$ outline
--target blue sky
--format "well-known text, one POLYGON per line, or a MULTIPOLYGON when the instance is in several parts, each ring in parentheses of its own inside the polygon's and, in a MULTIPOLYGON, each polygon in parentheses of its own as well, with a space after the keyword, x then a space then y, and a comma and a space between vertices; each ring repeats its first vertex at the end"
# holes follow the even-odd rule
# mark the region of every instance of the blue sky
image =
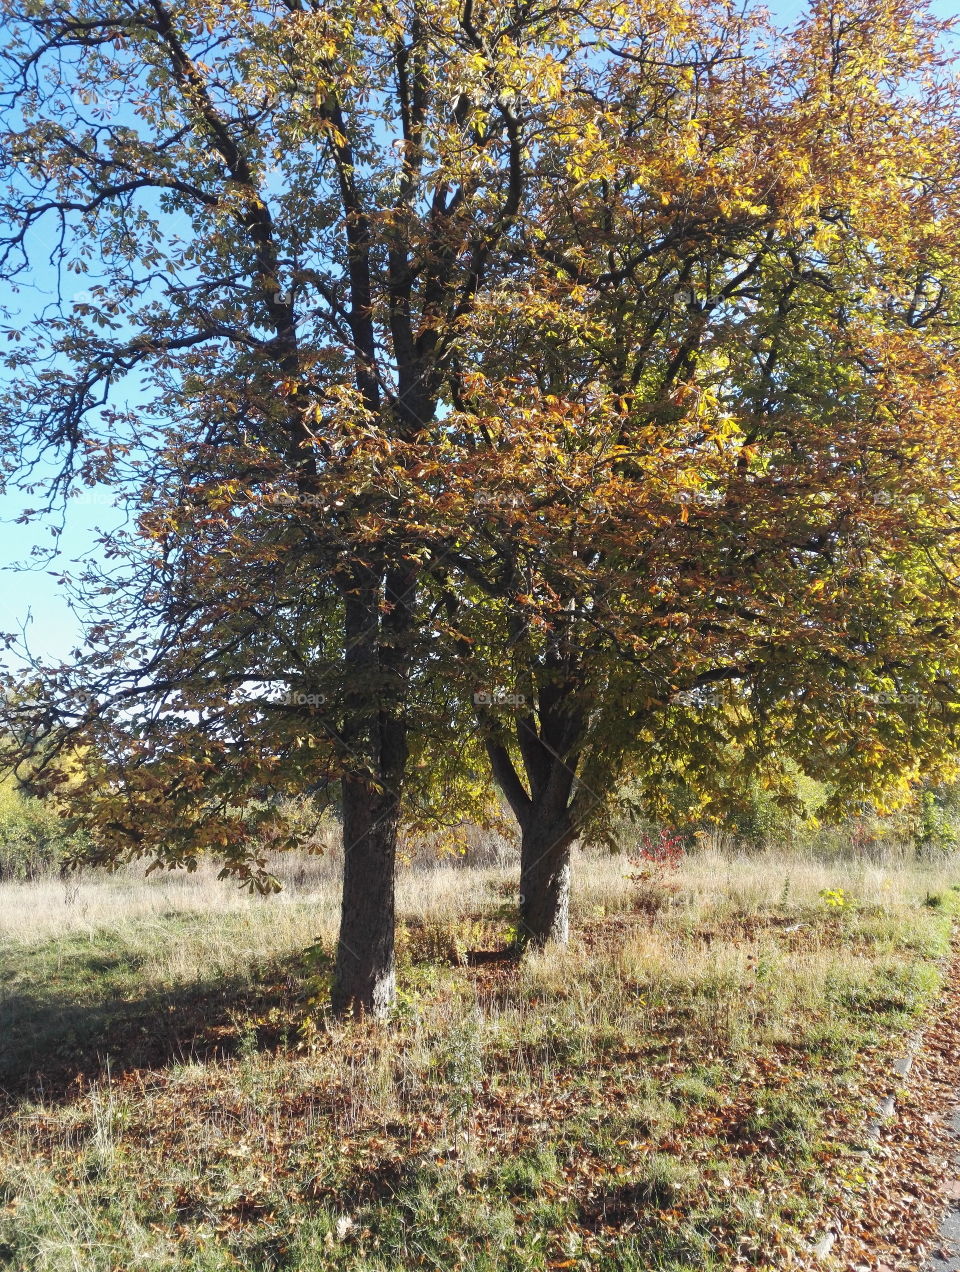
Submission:
MULTIPOLYGON (((56 584, 56 576, 66 571, 77 571, 84 558, 94 551, 98 526, 107 531, 120 523, 124 514, 109 507, 109 491, 93 490, 70 502, 59 544, 59 554, 54 561, 35 559, 31 569, 24 570, 16 567, 30 563, 37 549, 48 549, 56 541, 50 530, 60 519, 17 526, 16 518, 29 501, 18 495, 0 496, 0 632, 18 631, 25 627, 33 651, 49 658, 67 657, 82 635, 80 624, 68 606, 64 589, 56 584)), ((805 7, 799 0, 778 0, 769 6, 775 18, 786 23, 798 16, 805 7)), ((957 0, 938 0, 934 8, 944 17, 957 15, 957 0)))

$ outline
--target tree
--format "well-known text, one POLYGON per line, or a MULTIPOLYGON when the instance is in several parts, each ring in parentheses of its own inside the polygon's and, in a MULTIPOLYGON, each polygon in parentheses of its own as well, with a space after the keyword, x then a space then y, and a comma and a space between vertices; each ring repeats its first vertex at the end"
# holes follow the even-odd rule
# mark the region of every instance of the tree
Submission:
POLYGON ((204 849, 220 855, 225 872, 270 888, 266 863, 255 853, 249 792, 309 786, 340 790, 346 861, 333 1007, 382 1015, 393 1000, 393 878, 416 695, 430 661, 430 611, 420 585, 434 546, 452 537, 430 479, 450 449, 442 391, 454 351, 469 342, 472 310, 500 274, 529 211, 531 179, 551 132, 571 136, 606 26, 627 28, 643 16, 588 5, 387 2, 361 5, 305 1, 3 0, 5 234, 0 259, 8 282, 51 284, 52 299, 9 318, 8 388, 1 411, 8 466, 46 489, 45 507, 83 483, 112 483, 132 512, 129 532, 103 543, 107 563, 72 581, 92 618, 86 644, 68 665, 36 668, 42 689, 15 721, 23 736, 43 735, 50 755, 69 743, 97 757, 74 801, 78 819, 95 832, 97 861, 149 856, 156 865, 193 865, 204 849))
MULTIPOLYGON (((543 218, 556 236, 525 238, 524 293, 491 298, 487 353, 456 361, 465 430, 486 431, 498 482, 481 493, 482 528, 456 555, 461 577, 458 650, 475 683, 491 769, 522 830, 521 917, 528 940, 566 940, 571 846, 580 834, 603 834, 616 795, 629 781, 647 809, 669 807, 677 787, 709 809, 760 779, 788 802, 796 771, 829 780, 835 804, 877 795, 950 761, 957 745, 958 324, 958 99, 939 43, 944 28, 914 4, 818 3, 790 34, 775 39, 760 20, 691 6, 686 24, 623 51, 597 74, 594 154, 578 147, 576 189, 542 180, 543 218)), ((570 156, 549 155, 547 170, 570 169, 570 156)))
POLYGON ((131 507, 131 525, 76 584, 93 617, 86 646, 68 666, 43 668, 38 695, 12 713, 25 741, 96 757, 72 801, 107 864, 133 855, 190 867, 204 850, 219 854, 226 872, 270 888, 251 791, 338 790, 347 856, 334 1006, 383 1014, 393 995, 393 879, 398 825, 434 799, 418 768, 476 704, 483 747, 523 829, 523 922, 534 941, 564 934, 571 840, 601 828, 608 792, 629 775, 652 790, 675 777, 709 792, 730 755, 776 780, 782 755, 838 769, 839 789, 869 788, 894 767, 928 766, 952 735, 956 216, 954 96, 939 79, 935 24, 898 3, 820 6, 772 55, 764 22, 717 5, 324 4, 5 0, 7 234, 0 262, 14 285, 46 255, 60 290, 30 321, 11 314, 10 386, 1 415, 9 462, 54 497, 84 482, 113 482, 131 507), (63 282, 73 274, 87 285, 69 301, 63 282))

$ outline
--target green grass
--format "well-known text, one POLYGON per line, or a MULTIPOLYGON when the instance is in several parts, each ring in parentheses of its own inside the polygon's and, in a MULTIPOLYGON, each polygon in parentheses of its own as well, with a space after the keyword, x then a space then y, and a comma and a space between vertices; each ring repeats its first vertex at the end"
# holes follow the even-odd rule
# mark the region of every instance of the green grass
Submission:
MULTIPOLYGON (((226 1272, 380 1272, 419 1267, 504 1272, 553 1268, 725 1272, 736 1267, 779 1268, 806 1249, 828 1209, 863 1177, 854 1155, 888 1063, 936 993, 958 898, 948 868, 887 871, 777 860, 689 860, 676 893, 654 918, 634 911, 621 866, 596 857, 581 864, 573 945, 514 965, 456 966, 463 944, 495 933, 504 880, 461 870, 432 880, 432 909, 408 913, 398 1012, 389 1026, 339 1027, 309 1006, 327 972, 328 933, 310 957, 300 955, 319 903, 315 896, 238 907, 146 908, 132 881, 129 917, 113 892, 109 922, 80 928, 71 910, 59 931, 32 942, 20 931, 0 943, 0 1083, 8 1094, 0 1135, 0 1266, 24 1272, 226 1272), (843 889, 842 906, 825 903, 822 890, 843 889)), ((406 894, 423 898, 423 879, 406 894)))

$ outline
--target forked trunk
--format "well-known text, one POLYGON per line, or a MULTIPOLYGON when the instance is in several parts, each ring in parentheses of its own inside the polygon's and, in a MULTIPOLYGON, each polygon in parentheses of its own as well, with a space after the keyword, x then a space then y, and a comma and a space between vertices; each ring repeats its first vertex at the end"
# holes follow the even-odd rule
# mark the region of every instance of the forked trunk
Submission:
POLYGON ((336 1015, 366 1016, 381 1019, 389 1013, 395 995, 395 905, 394 884, 399 805, 392 793, 377 795, 367 783, 356 779, 343 781, 344 868, 340 932, 330 1005, 336 1015))
POLYGON ((518 749, 523 757, 526 785, 522 779, 506 746, 491 738, 486 744, 494 779, 514 812, 521 832, 520 922, 518 935, 520 945, 542 947, 549 942, 566 943, 569 937, 569 918, 571 875, 571 850, 577 838, 577 812, 574 791, 579 754, 569 742, 579 734, 579 723, 567 713, 558 721, 554 721, 550 741, 546 743, 537 734, 535 721, 529 716, 518 725, 518 749))

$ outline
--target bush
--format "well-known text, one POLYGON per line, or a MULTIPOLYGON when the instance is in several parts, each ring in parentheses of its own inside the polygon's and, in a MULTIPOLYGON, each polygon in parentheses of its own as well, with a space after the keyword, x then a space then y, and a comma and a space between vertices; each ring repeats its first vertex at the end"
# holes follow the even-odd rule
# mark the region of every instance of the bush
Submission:
POLYGON ((679 802, 671 813, 669 824, 677 828, 676 832, 663 832, 661 824, 642 815, 630 820, 625 814, 615 826, 617 837, 630 850, 668 834, 678 834, 686 852, 695 853, 701 846, 728 854, 787 851, 822 862, 855 861, 888 865, 909 860, 940 862, 960 851, 960 781, 918 786, 909 799, 892 801, 892 808, 885 809, 866 801, 844 812, 825 808, 831 791, 828 785, 798 773, 794 777, 794 805, 782 805, 773 794, 755 782, 724 810, 707 817, 694 809, 685 811, 679 802))
POLYGON ((75 847, 75 843, 61 814, 52 802, 24 795, 9 782, 0 785, 0 880, 29 880, 58 870, 69 851, 75 847))
POLYGON ((923 788, 917 796, 915 817, 912 836, 916 855, 919 860, 935 860, 940 857, 949 855, 957 849, 957 792, 954 786, 941 786, 923 788))

